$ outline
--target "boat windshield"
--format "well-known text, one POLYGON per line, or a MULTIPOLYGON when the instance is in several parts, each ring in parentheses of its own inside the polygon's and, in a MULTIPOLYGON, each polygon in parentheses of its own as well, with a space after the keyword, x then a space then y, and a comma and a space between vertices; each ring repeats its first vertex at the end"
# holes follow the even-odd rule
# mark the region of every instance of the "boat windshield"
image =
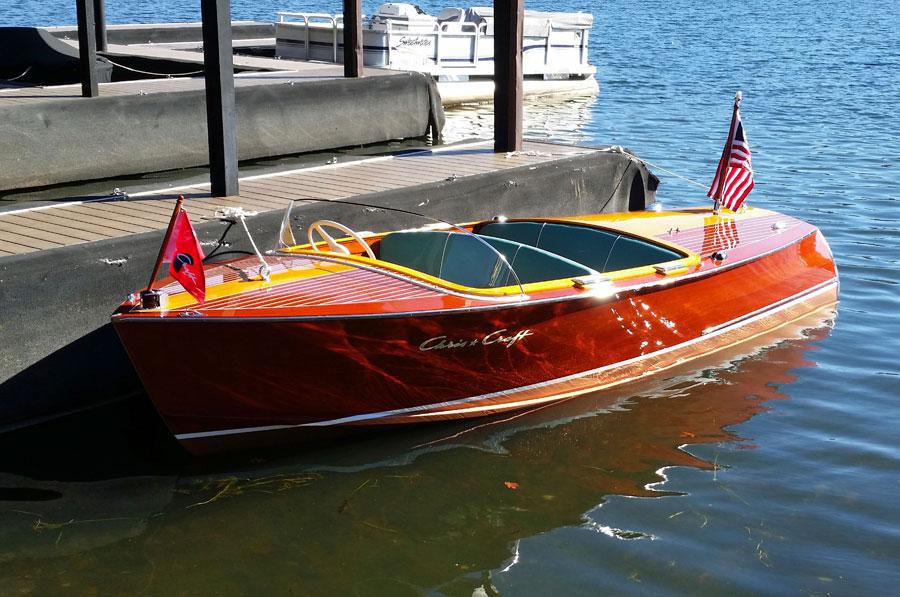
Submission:
MULTIPOLYGON (((356 255, 412 270, 461 286, 478 289, 517 287, 521 296, 525 296, 524 284, 533 281, 533 273, 522 277, 519 272, 522 266, 533 269, 534 262, 541 260, 557 262, 555 270, 545 266, 546 275, 557 278, 590 274, 588 269, 573 263, 563 263, 556 257, 512 241, 475 234, 470 227, 462 226, 424 215, 400 209, 340 200, 296 199, 289 204, 282 219, 279 239, 282 250, 287 248, 313 251, 327 258, 356 255), (354 231, 340 221, 360 222, 368 229, 394 230, 383 234, 354 231), (297 241, 293 230, 306 226, 306 237, 297 241), (334 219, 323 219, 319 217, 331 211, 335 212, 334 219)), ((353 260, 347 260, 358 267, 363 265, 353 260)))
POLYGON ((627 235, 617 231, 587 226, 576 223, 535 221, 488 222, 473 230, 479 235, 524 244, 575 262, 596 272, 605 273, 668 262, 684 258, 683 254, 641 238, 627 235))
POLYGON ((611 229, 597 227, 574 221, 549 221, 545 219, 507 220, 503 218, 473 224, 459 225, 403 210, 340 200, 312 200, 307 203, 313 207, 308 213, 319 215, 325 202, 329 208, 341 207, 339 217, 345 221, 361 222, 370 229, 393 230, 385 233, 358 233, 333 220, 307 220, 307 244, 298 245, 291 228, 306 219, 299 208, 292 213, 289 205, 282 222, 281 247, 317 253, 326 258, 355 255, 390 265, 389 269, 404 268, 469 289, 490 289, 516 287, 524 297, 526 284, 570 279, 579 284, 600 279, 603 274, 682 260, 686 255, 648 239, 611 229), (341 231, 336 240, 325 228, 341 231), (409 227, 409 217, 420 223, 420 227, 409 227), (406 216, 398 227, 395 216, 406 216))

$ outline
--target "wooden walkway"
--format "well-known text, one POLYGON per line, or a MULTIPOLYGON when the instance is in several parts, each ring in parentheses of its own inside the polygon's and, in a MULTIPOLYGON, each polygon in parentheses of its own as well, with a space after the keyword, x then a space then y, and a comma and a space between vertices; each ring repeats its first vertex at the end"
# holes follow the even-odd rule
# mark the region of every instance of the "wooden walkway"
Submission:
POLYGON ((284 209, 290 200, 303 198, 346 199, 362 195, 523 166, 543 164, 567 157, 594 152, 592 149, 527 141, 523 151, 515 154, 497 154, 492 151, 492 140, 468 144, 440 147, 411 153, 391 155, 249 177, 241 179, 239 196, 216 198, 210 196, 208 184, 177 187, 133 195, 128 199, 111 198, 53 203, 49 205, 0 212, 0 258, 20 254, 164 229, 170 219, 174 200, 182 193, 186 199, 186 208, 196 224, 204 216, 213 216, 217 208, 242 206, 246 209, 261 212, 284 209))

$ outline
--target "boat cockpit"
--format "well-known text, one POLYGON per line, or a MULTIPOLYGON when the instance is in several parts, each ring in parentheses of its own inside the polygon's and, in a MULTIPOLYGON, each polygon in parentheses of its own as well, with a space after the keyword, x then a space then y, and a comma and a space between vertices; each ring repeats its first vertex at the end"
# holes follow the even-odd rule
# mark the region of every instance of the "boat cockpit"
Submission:
POLYGON ((380 260, 399 265, 460 285, 476 288, 490 288, 586 276, 681 259, 683 255, 663 247, 615 232, 575 224, 531 221, 489 222, 475 227, 472 234, 450 231, 423 231, 393 232, 385 235, 373 248, 380 260))
POLYGON ((309 244, 297 249, 319 250, 312 233, 318 233, 329 246, 324 249, 334 254, 366 256, 387 266, 397 266, 457 285, 475 289, 489 289, 566 279, 588 278, 602 274, 646 266, 651 266, 683 259, 686 255, 648 240, 605 229, 574 222, 560 222, 537 220, 519 221, 488 221, 460 228, 403 230, 364 238, 343 225, 329 221, 316 222, 310 227, 309 244), (334 227, 348 234, 349 238, 336 241, 322 230, 323 226, 334 227), (358 249, 352 252, 346 247, 352 241, 358 249))

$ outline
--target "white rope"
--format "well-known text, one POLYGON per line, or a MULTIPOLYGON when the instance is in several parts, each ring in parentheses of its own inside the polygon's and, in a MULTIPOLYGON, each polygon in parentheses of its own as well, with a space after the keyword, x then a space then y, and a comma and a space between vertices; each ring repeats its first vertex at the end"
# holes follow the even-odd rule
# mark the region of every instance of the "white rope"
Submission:
POLYGON ((13 82, 20 79, 28 74, 33 66, 28 66, 21 74, 17 76, 10 79, 0 80, 0 82, 7 83, 13 82))
POLYGON ((213 217, 220 220, 226 220, 231 221, 240 220, 241 223, 254 252, 261 264, 259 274, 262 279, 267 282, 270 280, 270 268, 259 250, 249 231, 245 218, 255 216, 259 212, 253 211, 247 211, 240 207, 226 207, 217 209, 213 217))
POLYGON ((203 73, 205 71, 201 69, 201 70, 184 73, 157 73, 136 69, 118 63, 104 56, 110 63, 118 67, 135 73, 156 76, 166 77, 168 78, 184 76, 189 76, 203 73))
POLYGON ((704 184, 674 172, 651 162, 641 157, 637 156, 626 150, 621 146, 616 145, 596 149, 599 151, 623 154, 646 165, 671 175, 703 189, 708 189, 708 186, 704 184))
POLYGON ((650 162, 642 158, 638 158, 647 165, 653 168, 667 173, 675 177, 685 181, 698 187, 703 189, 708 190, 708 185, 699 182, 676 173, 672 171, 650 162))
POLYGON ((268 265, 258 248, 250 233, 245 221, 244 215, 240 214, 239 218, 242 225, 253 249, 255 254, 261 263, 261 267, 259 273, 262 279, 267 282, 270 280, 270 270, 268 265))

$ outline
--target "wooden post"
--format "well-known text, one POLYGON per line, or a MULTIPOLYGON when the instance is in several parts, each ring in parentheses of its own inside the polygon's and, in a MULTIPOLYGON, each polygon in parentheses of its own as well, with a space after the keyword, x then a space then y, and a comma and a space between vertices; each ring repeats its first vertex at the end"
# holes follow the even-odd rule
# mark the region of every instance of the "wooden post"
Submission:
POLYGON ((343 0, 343 45, 344 77, 363 77, 363 36, 361 24, 362 18, 362 11, 361 0, 343 0))
POLYGON ((78 28, 80 71, 83 97, 97 97, 99 94, 98 79, 96 67, 96 49, 94 0, 76 0, 78 28))
POLYGON ((216 197, 239 194, 235 120, 235 105, 230 5, 230 0, 201 0, 201 7, 209 151, 211 194, 216 197))
POLYGON ((524 0, 494 0, 494 16, 495 94, 494 98, 495 152, 521 151, 522 147, 523 93, 522 47, 523 41, 524 0))
POLYGON ((105 0, 94 0, 95 33, 96 45, 96 50, 102 52, 107 50, 108 46, 106 25, 105 18, 105 0))

